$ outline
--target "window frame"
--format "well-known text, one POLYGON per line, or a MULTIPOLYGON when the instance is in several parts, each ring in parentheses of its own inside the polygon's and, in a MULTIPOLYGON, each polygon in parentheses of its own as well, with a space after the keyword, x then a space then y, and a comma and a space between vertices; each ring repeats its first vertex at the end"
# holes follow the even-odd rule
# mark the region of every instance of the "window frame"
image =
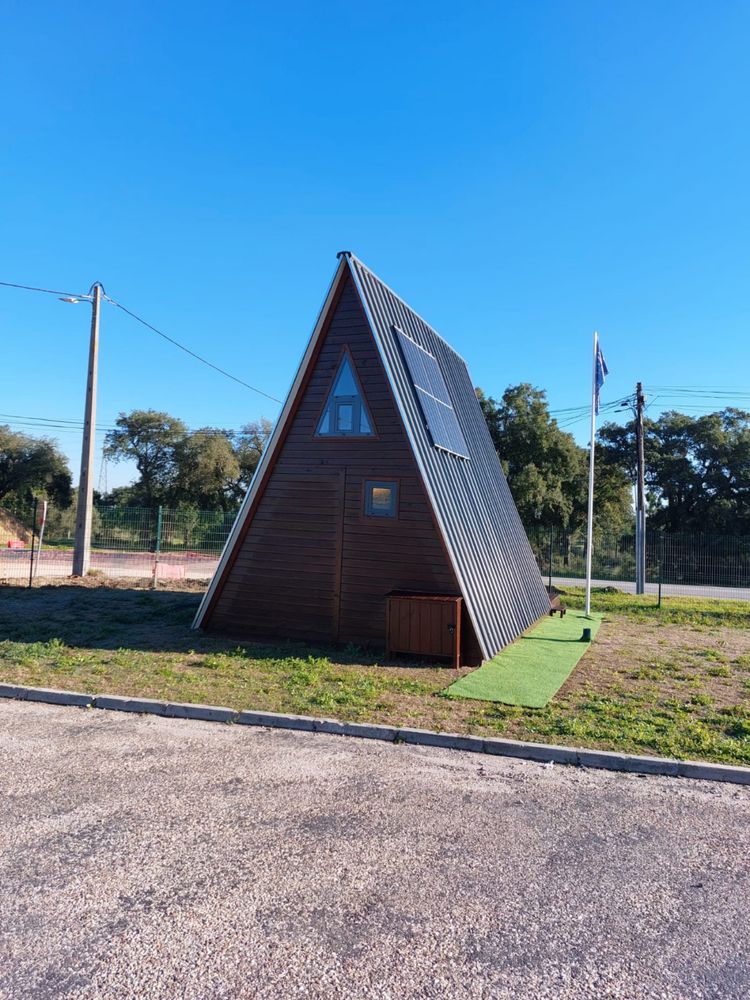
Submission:
POLYGON ((328 408, 329 418, 332 428, 327 434, 318 432, 320 436, 328 437, 333 436, 354 436, 358 437, 365 436, 359 429, 361 418, 361 400, 356 396, 332 397, 331 404, 328 408), (351 407, 351 429, 344 429, 339 426, 339 410, 343 407, 351 407))
POLYGON ((349 347, 345 344, 341 351, 331 380, 312 432, 311 440, 335 440, 356 438, 360 442, 379 440, 379 435, 370 409, 349 347), (358 396, 341 396, 337 397, 332 395, 340 370, 345 360, 348 362, 357 391, 358 396), (338 403, 353 406, 353 421, 351 430, 341 430, 334 427, 337 417, 338 403), (320 426, 326 414, 328 413, 329 431, 319 431, 320 426), (367 433, 359 430, 363 415, 370 429, 367 433))
POLYGON ((399 480, 365 479, 364 484, 364 503, 363 512, 365 517, 394 520, 398 518, 399 504, 399 480), (388 489, 391 493, 391 501, 387 510, 375 509, 373 502, 373 489, 388 489))

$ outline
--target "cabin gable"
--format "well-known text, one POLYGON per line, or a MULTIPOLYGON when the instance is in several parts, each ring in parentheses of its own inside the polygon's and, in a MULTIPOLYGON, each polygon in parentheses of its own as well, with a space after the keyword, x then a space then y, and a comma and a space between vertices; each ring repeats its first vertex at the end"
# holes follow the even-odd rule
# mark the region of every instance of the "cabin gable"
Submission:
MULTIPOLYGON (((267 467, 202 622, 204 627, 246 638, 270 637, 385 645, 386 595, 395 590, 460 596, 461 591, 446 551, 390 385, 357 290, 348 270, 342 270, 326 327, 322 331, 275 451, 267 467), (353 399, 357 433, 334 434, 325 416, 336 413, 330 396, 344 365, 350 365, 355 382, 346 381, 340 399, 353 399)), ((476 660, 478 649, 470 622, 464 624, 466 655, 476 660)))

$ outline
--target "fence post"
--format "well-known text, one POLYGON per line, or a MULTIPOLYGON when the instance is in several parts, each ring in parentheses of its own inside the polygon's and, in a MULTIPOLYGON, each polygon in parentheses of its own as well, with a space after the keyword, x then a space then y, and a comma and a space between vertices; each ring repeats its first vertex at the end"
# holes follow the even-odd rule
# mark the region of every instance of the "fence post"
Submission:
POLYGON ((157 512, 157 518, 155 544, 153 579, 152 585, 155 589, 157 585, 158 566, 160 550, 162 527, 163 507, 159 504, 157 512))
POLYGON ((550 525, 549 532, 548 557, 549 563, 549 580, 548 591, 551 595, 552 587, 552 580, 553 570, 552 566, 553 556, 553 536, 554 528, 550 525))
POLYGON ((658 557, 658 600, 657 607, 661 608, 662 599, 663 559, 663 546, 664 538, 661 532, 659 534, 658 557))
POLYGON ((33 503, 32 526, 31 549, 30 556, 29 579, 28 588, 32 587, 34 556, 37 516, 38 498, 34 497, 33 503))

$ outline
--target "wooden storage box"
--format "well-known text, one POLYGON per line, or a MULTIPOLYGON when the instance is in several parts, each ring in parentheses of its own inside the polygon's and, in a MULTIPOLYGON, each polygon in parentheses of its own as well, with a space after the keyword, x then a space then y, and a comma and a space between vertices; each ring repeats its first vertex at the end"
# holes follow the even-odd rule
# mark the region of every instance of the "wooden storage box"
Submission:
POLYGON ((456 669, 460 666, 461 644, 461 622, 462 600, 461 596, 406 593, 392 593, 387 596, 386 613, 387 657, 397 654, 407 655, 412 654, 449 658, 456 669))

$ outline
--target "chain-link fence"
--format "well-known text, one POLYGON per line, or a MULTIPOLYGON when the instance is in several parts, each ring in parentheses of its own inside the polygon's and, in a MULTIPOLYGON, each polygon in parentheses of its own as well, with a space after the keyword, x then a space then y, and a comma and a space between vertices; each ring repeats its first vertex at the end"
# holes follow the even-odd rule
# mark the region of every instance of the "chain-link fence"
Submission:
MULTIPOLYGON (((208 581, 212 576, 237 512, 188 507, 147 509, 101 506, 94 508, 90 573, 111 577, 148 578, 157 581, 189 579, 208 581)), ((646 592, 750 599, 750 536, 647 533, 646 592)), ((23 580, 71 575, 75 529, 75 509, 45 508, 41 503, 0 509, 0 578, 23 580)), ((536 528, 528 533, 542 575, 554 585, 581 585, 585 577, 586 541, 583 534, 536 528)), ((616 585, 622 589, 635 591, 635 536, 596 533, 592 555, 592 578, 595 586, 616 585)))
MULTIPOLYGON (((750 536, 734 536, 699 534, 671 534, 655 531, 646 533, 646 592, 668 595, 702 596, 741 599, 750 599, 750 536)), ((585 579, 586 539, 584 535, 572 534, 555 529, 532 529, 529 536, 540 570, 547 581, 557 585, 581 585, 585 579)), ((600 532, 595 535, 592 553, 592 580, 594 586, 616 585, 622 590, 635 591, 635 535, 610 535, 600 532)))
MULTIPOLYGON (((140 579, 147 577, 158 581, 190 579, 207 581, 211 578, 236 515, 235 511, 202 511, 190 507, 146 509, 123 507, 96 506, 93 513, 90 570, 91 575, 140 579)), ((0 509, 0 579, 24 579, 62 577, 72 575, 76 509, 45 508, 42 503, 11 510, 0 509)))

